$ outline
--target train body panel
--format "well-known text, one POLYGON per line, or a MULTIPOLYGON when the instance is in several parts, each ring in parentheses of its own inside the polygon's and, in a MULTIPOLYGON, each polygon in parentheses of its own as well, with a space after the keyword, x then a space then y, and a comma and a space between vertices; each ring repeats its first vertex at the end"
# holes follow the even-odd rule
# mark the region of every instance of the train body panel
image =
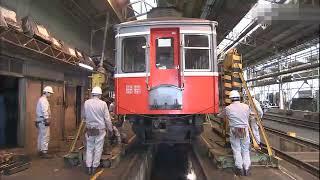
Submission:
POLYGON ((146 84, 146 77, 136 77, 116 78, 116 87, 117 107, 116 112, 123 115, 126 114, 201 114, 218 113, 219 109, 219 105, 218 86, 217 87, 218 80, 218 76, 186 76, 185 79, 185 85, 182 98, 183 105, 181 110, 153 110, 149 108, 148 101, 148 90, 146 84))
POLYGON ((138 139, 154 142, 172 142, 176 143, 187 142, 193 137, 199 136, 203 129, 202 124, 204 120, 205 114, 214 113, 218 113, 219 109, 218 82, 218 72, 216 52, 216 23, 211 21, 198 19, 179 19, 157 18, 147 20, 124 23, 116 26, 116 60, 115 83, 115 93, 116 113, 120 115, 125 115, 132 124, 133 131, 137 134, 138 139))

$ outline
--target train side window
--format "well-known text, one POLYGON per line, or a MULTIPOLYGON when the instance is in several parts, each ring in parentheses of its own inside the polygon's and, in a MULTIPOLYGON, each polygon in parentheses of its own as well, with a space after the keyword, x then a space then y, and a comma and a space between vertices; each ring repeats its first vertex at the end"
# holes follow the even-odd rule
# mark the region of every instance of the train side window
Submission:
POLYGON ((145 37, 129 37, 122 40, 122 50, 123 48, 122 57, 122 63, 121 67, 123 72, 128 73, 141 72, 145 72, 146 70, 145 53, 146 41, 145 37))
POLYGON ((209 36, 207 35, 184 35, 184 47, 185 69, 188 70, 210 70, 210 55, 209 36))
POLYGON ((159 69, 170 69, 174 68, 174 47, 173 43, 174 39, 171 37, 165 37, 167 38, 162 38, 156 39, 156 67, 159 69))

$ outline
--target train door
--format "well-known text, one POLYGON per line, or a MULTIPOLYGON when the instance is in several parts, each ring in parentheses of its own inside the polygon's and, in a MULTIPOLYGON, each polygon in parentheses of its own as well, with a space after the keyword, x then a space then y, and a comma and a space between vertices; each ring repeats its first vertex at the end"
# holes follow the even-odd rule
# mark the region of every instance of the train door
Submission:
POLYGON ((179 28, 157 28, 155 29, 151 29, 150 64, 150 87, 154 87, 165 84, 180 87, 180 74, 179 53, 180 55, 179 48, 179 28))
POLYGON ((182 92, 181 87, 180 68, 179 53, 180 47, 179 32, 179 28, 155 28, 151 30, 150 45, 150 66, 149 97, 149 107, 152 109, 181 109, 182 105, 182 92))

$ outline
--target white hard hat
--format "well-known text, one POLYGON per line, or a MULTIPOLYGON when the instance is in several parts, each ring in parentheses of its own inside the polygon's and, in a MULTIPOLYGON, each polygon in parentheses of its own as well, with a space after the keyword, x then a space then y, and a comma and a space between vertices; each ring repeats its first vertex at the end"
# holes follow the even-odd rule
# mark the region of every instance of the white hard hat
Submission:
POLYGON ((53 94, 54 93, 52 87, 50 86, 46 86, 45 88, 44 86, 43 92, 47 92, 53 94))
POLYGON ((92 89, 92 94, 96 94, 101 95, 102 93, 102 89, 99 87, 97 86, 92 89))
POLYGON ((234 90, 232 90, 229 94, 229 98, 240 98, 240 95, 238 91, 234 90))

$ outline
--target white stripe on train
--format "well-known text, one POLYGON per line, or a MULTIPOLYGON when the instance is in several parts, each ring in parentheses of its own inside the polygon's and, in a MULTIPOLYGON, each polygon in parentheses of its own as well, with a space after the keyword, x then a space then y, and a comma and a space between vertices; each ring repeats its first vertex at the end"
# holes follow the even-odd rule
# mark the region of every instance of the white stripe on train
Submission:
MULTIPOLYGON (((184 72, 184 76, 188 77, 191 76, 217 76, 219 75, 218 72, 184 72)), ((147 73, 124 73, 120 74, 115 74, 114 76, 115 78, 132 77, 146 77, 147 75, 147 73)), ((148 73, 148 76, 150 76, 150 73, 148 73)))

